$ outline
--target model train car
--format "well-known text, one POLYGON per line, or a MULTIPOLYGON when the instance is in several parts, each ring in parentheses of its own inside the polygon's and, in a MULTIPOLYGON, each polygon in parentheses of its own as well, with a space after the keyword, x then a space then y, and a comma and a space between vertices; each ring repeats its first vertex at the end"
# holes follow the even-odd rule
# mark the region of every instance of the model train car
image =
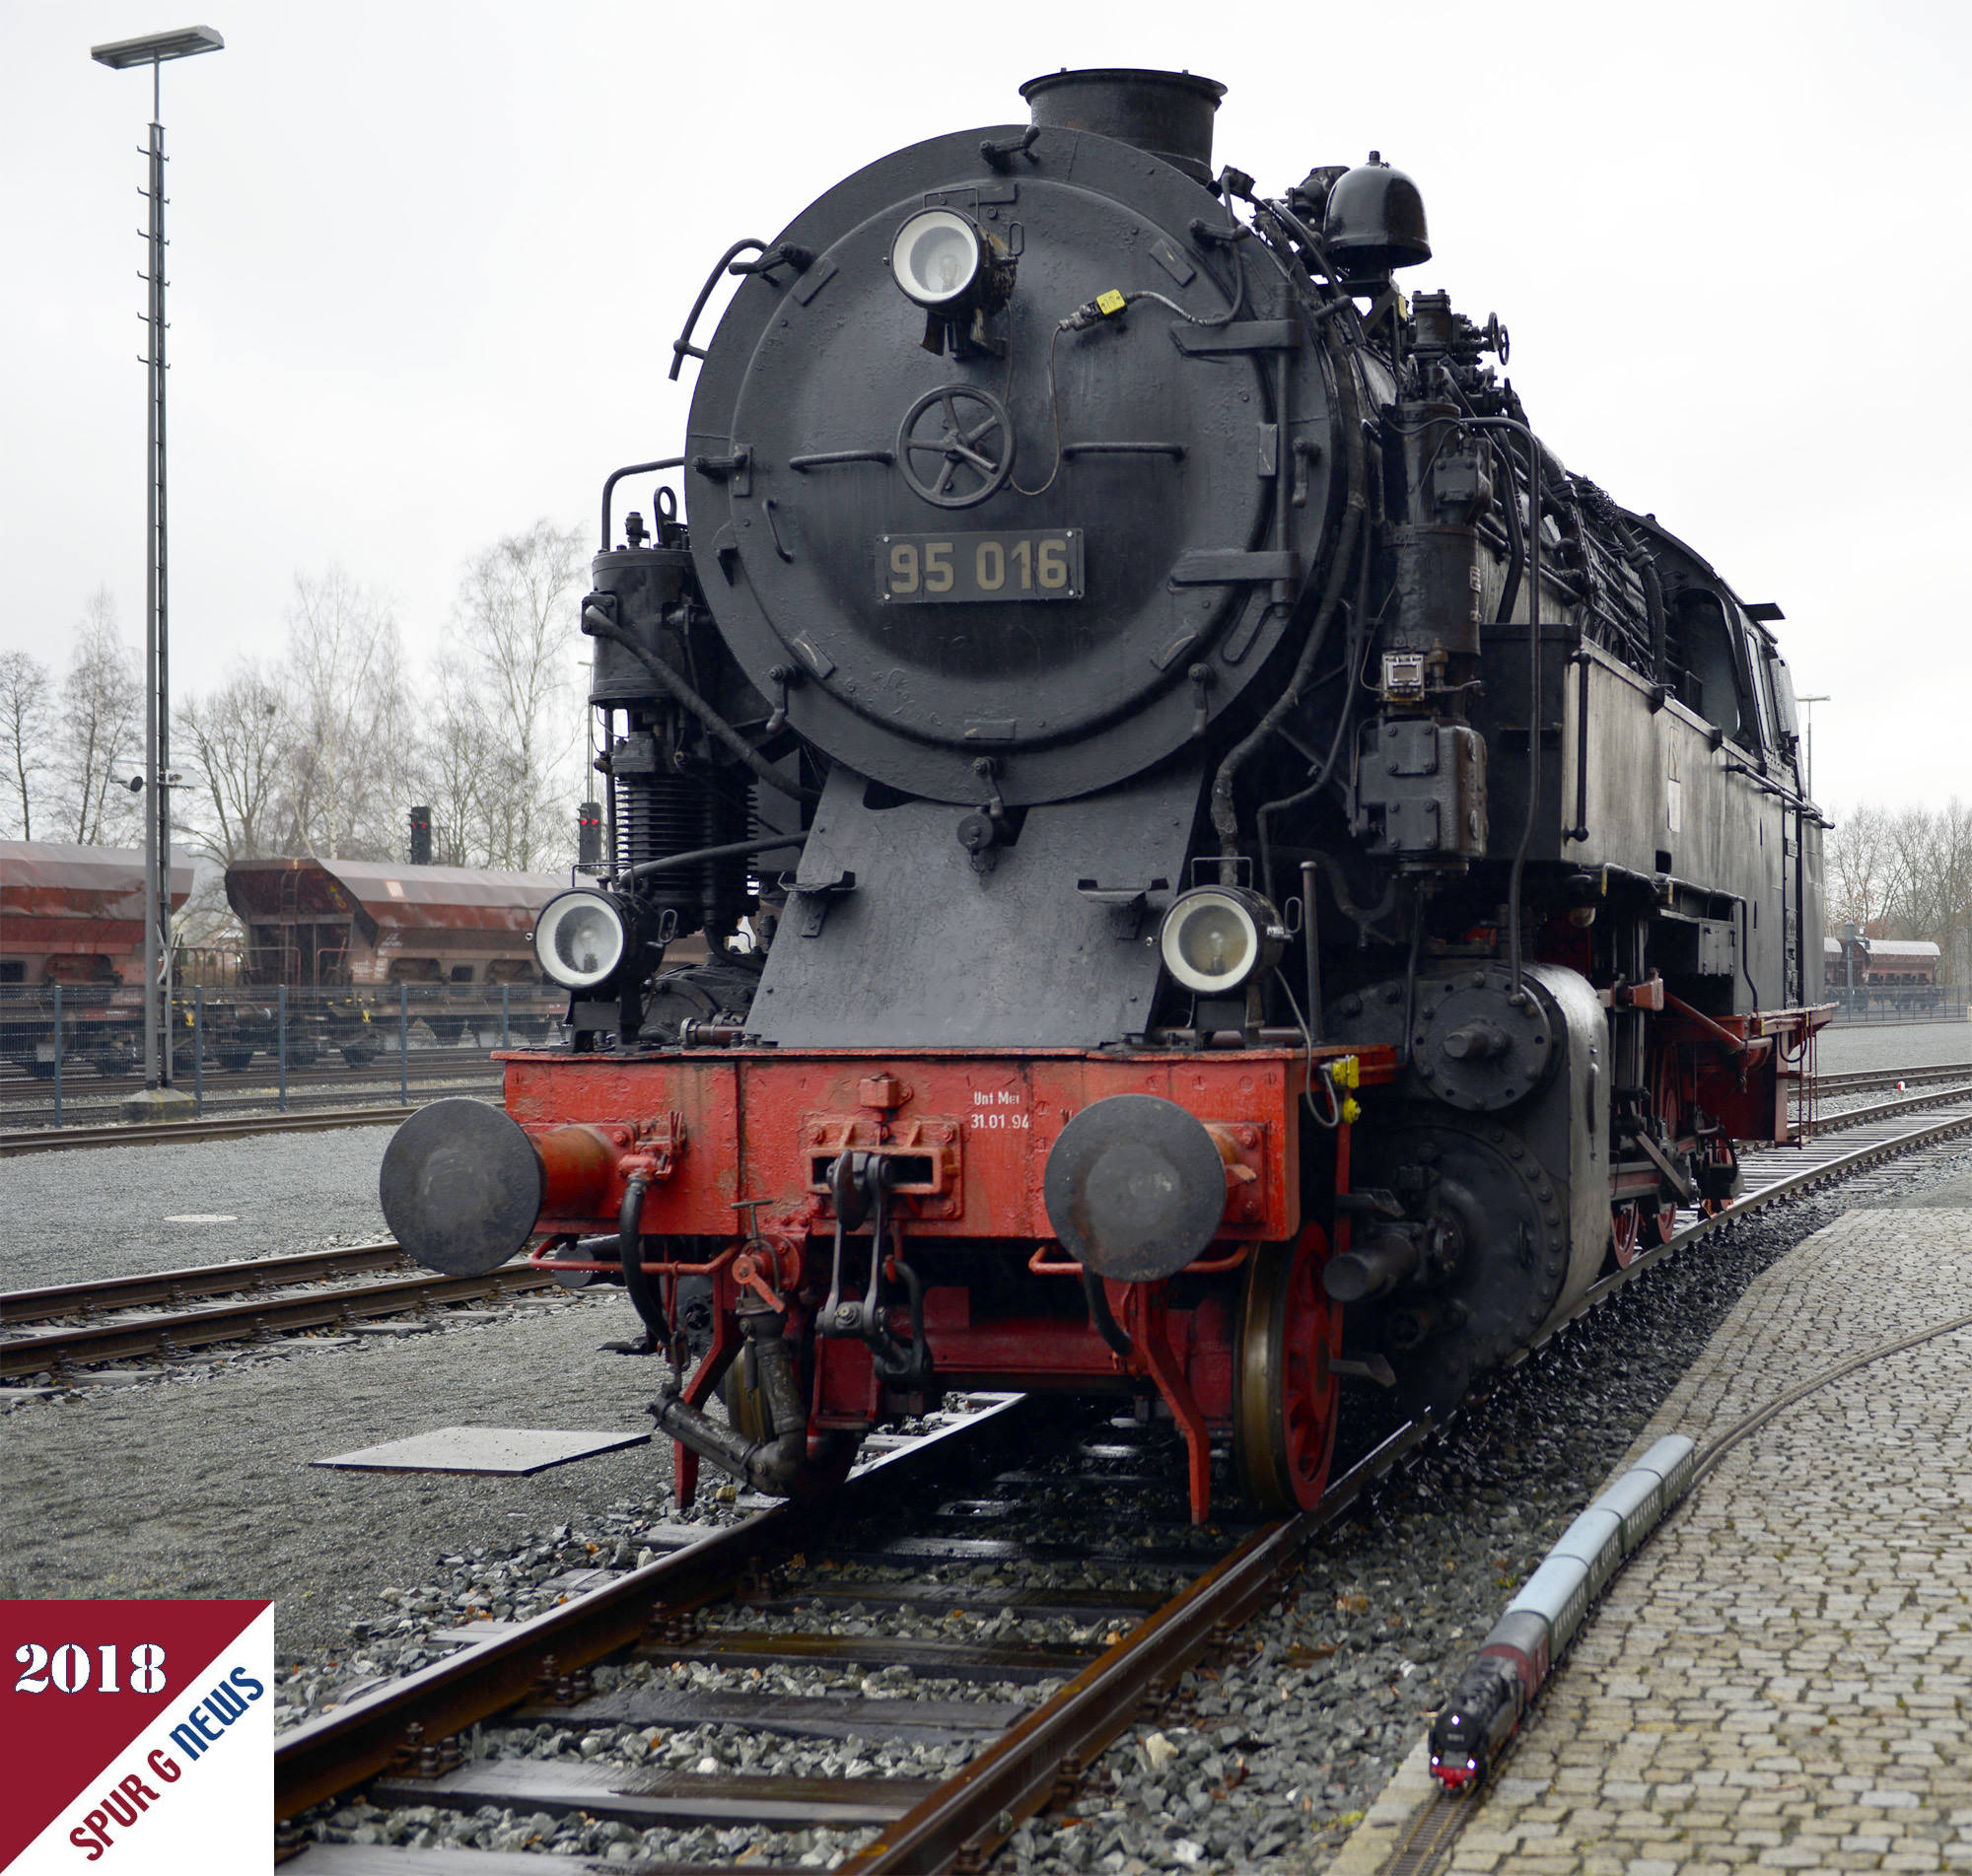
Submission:
POLYGON ((1024 86, 1031 121, 952 132, 900 151, 830 186, 775 240, 739 242, 716 267, 674 355, 700 364, 682 453, 609 477, 587 631, 612 838, 606 872, 542 909, 535 950, 570 998, 568 1045, 509 1060, 506 1108, 440 1103, 405 1124, 385 1160, 383 1206, 399 1240, 439 1270, 486 1269, 517 1253, 620 1283, 683 1379, 655 1408, 688 1498, 702 1457, 772 1493, 825 1491, 866 1431, 956 1385, 1126 1392, 1162 1403, 1186 1440, 1193 1515, 1207 1515, 1213 1440, 1229 1437, 1246 1494, 1277 1509, 1312 1504, 1325 1484, 1345 1373, 1448 1407, 1691 1204, 1728 1201, 1738 1142, 1782 1140, 1820 1014, 1819 817, 1802 793, 1792 686, 1768 626, 1695 551, 1555 459, 1497 372, 1509 334, 1393 280, 1432 252, 1418 187, 1383 162, 1316 169, 1277 197, 1211 158, 1219 85, 1185 73, 1054 73, 1024 86), (653 519, 609 523, 621 476, 677 470, 653 519), (741 280, 708 343, 696 323, 725 273, 741 280), (701 931, 706 963, 666 971, 668 945, 701 931), (692 1286, 710 1289, 710 1347, 688 1337, 692 1286))

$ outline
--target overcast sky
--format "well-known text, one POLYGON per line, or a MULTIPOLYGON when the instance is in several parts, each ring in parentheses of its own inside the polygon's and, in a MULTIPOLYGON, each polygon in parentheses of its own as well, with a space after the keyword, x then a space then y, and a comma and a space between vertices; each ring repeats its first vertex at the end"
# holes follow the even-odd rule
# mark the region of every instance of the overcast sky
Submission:
POLYGON ((94 65, 91 43, 199 22, 225 35, 227 50, 165 68, 172 239, 171 428, 174 678, 182 691, 280 646, 294 575, 336 562, 388 596, 415 658, 440 645, 465 557, 542 516, 589 527, 608 469, 677 451, 689 385, 667 382, 670 341, 712 259, 736 238, 772 235, 836 178, 891 149, 956 127, 1024 121, 1019 82, 1059 65, 1189 67, 1228 84, 1215 152, 1277 192, 1317 163, 1358 162, 1374 146, 1423 187, 1436 255, 1405 279, 1512 327, 1514 382, 1562 460, 1686 537, 1751 600, 1778 600, 1798 690, 1834 696, 1815 711, 1817 794, 1835 803, 1972 798, 1962 530, 1972 476, 1962 413, 1972 10, 1961 0, 1802 3, 1280 5, 730 6, 222 0, 0 0, 0 639, 60 663, 88 593, 106 584, 133 645, 143 616, 142 174, 150 75, 94 65))

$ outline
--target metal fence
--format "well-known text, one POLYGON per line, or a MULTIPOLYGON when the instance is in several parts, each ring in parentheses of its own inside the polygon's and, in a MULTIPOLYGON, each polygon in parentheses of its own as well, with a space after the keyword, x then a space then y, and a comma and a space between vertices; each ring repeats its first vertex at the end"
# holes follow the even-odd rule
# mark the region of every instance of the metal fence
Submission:
POLYGON ((1823 999, 1836 1005, 1834 1026, 1953 1021, 1965 1021, 1972 1007, 1972 987, 1949 985, 1856 985, 1853 989, 1838 981, 1826 989, 1823 999))
MULTIPOLYGON (((208 1110, 359 1105, 498 1085, 496 1051, 540 1045, 560 1037, 566 995, 537 985, 405 984, 365 989, 187 985, 175 992, 170 1031, 174 1083, 208 1110)), ((138 990, 114 985, 0 986, 0 1128, 107 1120, 122 1097, 143 1085, 143 1012, 138 990)))

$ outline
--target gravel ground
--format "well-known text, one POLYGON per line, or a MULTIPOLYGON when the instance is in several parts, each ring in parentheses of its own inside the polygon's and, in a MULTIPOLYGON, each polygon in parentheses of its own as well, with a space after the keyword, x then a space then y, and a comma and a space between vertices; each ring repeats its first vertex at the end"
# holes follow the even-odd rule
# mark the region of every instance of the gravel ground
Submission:
POLYGON ((0 1597, 265 1597, 275 1599, 278 1644, 284 1655, 342 1661, 384 1612, 380 1589, 429 1582, 436 1561, 474 1545, 511 1549, 519 1529, 550 1530, 616 1500, 650 1507, 669 1486, 669 1441, 591 1458, 523 1478, 319 1470, 313 1460, 446 1425, 537 1426, 648 1432, 646 1406, 665 1374, 661 1362, 602 1351, 601 1344, 631 1338, 634 1318, 618 1290, 503 1308, 434 1334, 286 1339, 276 1353, 176 1364, 137 1386, 87 1389, 16 1406, 0 1422, 0 1494, 8 1507, 9 1538, 0 1554, 0 1597))
POLYGON ((1946 1065, 1972 1061, 1972 1023, 1955 1021, 1919 1024, 1862 1025, 1822 1030, 1818 1044, 1818 1067, 1823 1073, 1836 1074, 1903 1066, 1946 1065))
POLYGON ((330 1243, 371 1241, 387 1235, 378 1202, 378 1170, 392 1130, 384 1125, 182 1145, 97 1147, 0 1158, 0 1205, 9 1223, 9 1242, 0 1255, 0 1288, 28 1287, 312 1249, 330 1243), (78 1194, 102 1195, 84 1208, 78 1194))

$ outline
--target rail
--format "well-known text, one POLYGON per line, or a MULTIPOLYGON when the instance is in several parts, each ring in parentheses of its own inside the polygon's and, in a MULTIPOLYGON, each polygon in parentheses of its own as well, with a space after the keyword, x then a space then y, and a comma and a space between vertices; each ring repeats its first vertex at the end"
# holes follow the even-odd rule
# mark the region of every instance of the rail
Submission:
POLYGON ((0 1342, 0 1379, 16 1381, 44 1372, 73 1381, 88 1379, 75 1371, 84 1366, 154 1355, 178 1355, 207 1347, 429 1310, 442 1305, 552 1286, 555 1280, 526 1265, 507 1265, 483 1276, 454 1277, 432 1274, 397 1281, 311 1290, 298 1296, 254 1296, 246 1301, 200 1308, 181 1308, 125 1322, 35 1333, 0 1342))
MULTIPOLYGON (((387 1106, 289 1112, 285 1114, 197 1119, 181 1122, 119 1124, 89 1127, 48 1127, 0 1133, 0 1158, 31 1153, 73 1150, 103 1146, 197 1143, 255 1137, 273 1133, 337 1131, 352 1127, 395 1124, 417 1110, 392 1104, 387 1106)), ((456 1094, 471 1091, 464 1085, 450 1082, 435 1093, 456 1094)), ((498 1083, 487 1082, 486 1088, 497 1093, 498 1083)))

